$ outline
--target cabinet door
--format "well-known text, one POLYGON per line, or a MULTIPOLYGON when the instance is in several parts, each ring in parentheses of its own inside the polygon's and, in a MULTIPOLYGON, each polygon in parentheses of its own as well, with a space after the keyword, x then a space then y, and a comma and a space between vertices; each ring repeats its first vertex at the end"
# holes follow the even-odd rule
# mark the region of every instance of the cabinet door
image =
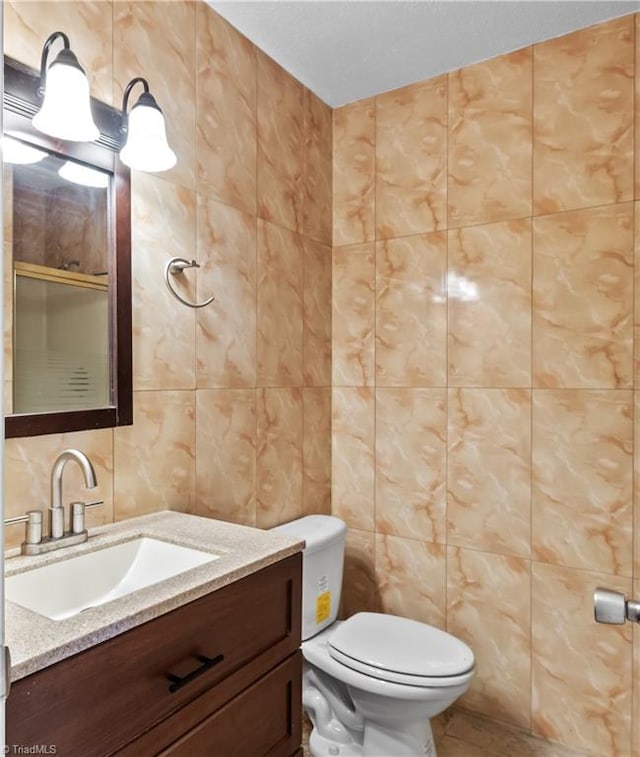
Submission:
POLYGON ((296 653, 202 722, 161 753, 161 757, 290 757, 299 748, 301 741, 301 653, 296 653))

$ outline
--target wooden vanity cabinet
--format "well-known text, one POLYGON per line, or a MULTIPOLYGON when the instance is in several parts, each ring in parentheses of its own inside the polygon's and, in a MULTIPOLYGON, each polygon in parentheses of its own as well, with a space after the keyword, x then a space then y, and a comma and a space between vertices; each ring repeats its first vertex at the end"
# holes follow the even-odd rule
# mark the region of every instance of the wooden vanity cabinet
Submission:
POLYGON ((17 745, 55 745, 58 757, 149 757, 154 754, 181 757, 297 757, 301 742, 301 556, 300 552, 155 619, 14 683, 7 701, 7 743, 17 745))

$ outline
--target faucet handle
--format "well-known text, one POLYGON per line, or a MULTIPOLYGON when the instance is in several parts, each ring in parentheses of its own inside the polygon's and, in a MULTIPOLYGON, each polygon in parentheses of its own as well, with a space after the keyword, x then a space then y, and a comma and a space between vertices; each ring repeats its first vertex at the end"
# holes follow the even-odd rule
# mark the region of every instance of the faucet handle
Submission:
POLYGON ((4 524, 9 525, 26 522, 26 531, 25 544, 39 544, 42 539, 42 527, 43 517, 42 510, 30 510, 24 515, 5 519, 4 524))
POLYGON ((87 503, 81 502, 71 502, 71 533, 81 533, 86 530, 85 517, 85 513, 86 509, 101 506, 104 504, 104 500, 100 500, 87 503))

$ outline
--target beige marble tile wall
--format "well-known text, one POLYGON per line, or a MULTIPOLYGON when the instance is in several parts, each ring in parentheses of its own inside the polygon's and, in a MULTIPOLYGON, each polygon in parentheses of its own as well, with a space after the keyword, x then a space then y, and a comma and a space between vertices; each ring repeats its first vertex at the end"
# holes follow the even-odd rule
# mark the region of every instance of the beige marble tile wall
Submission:
MULTIPOLYGON (((134 425, 126 428, 8 440, 6 448, 6 502, 9 516, 48 503, 50 467, 57 453, 69 445, 85 450, 95 465, 105 508, 92 511, 90 525, 169 508, 266 527, 310 511, 330 510, 331 336, 331 174, 332 118, 330 108, 272 62, 203 3, 177 2, 5 2, 5 53, 36 68, 43 42, 52 31, 64 29, 89 76, 93 95, 120 108, 123 86, 135 75, 145 75, 166 116, 170 141, 178 156, 177 167, 160 175, 133 174, 132 229, 134 380, 134 425), (196 312, 181 305, 167 293, 162 277, 164 262, 175 255, 198 259, 203 268, 186 275, 185 294, 193 299, 215 294, 213 306, 196 312)), ((81 476, 71 465, 64 482, 65 498, 81 492, 81 476)), ((14 525, 7 535, 12 546, 21 541, 22 527, 14 525)))
POLYGON ((628 626, 599 626, 592 621, 592 591, 599 583, 628 593, 640 587, 640 541, 632 535, 640 532, 640 491, 632 485, 639 462, 640 375, 634 353, 640 319, 638 235, 634 246, 634 198, 640 199, 640 181, 634 175, 634 116, 635 87, 639 87, 636 18, 628 16, 338 109, 334 112, 333 399, 333 511, 350 524, 345 610, 379 609, 434 623, 468 641, 478 657, 477 675, 462 704, 469 709, 591 755, 640 756, 640 687, 636 684, 632 711, 632 674, 640 681, 640 636, 628 626))
MULTIPOLYGON (((64 446, 80 446, 94 459, 106 507, 91 514, 93 524, 169 507, 264 526, 330 506, 328 435, 333 432, 333 510, 350 524, 347 611, 372 606, 433 622, 468 640, 478 654, 478 675, 464 703, 471 709, 593 755, 640 755, 638 690, 631 710, 631 665, 640 661, 630 628, 596 627, 591 621, 591 590, 599 583, 640 594, 640 561, 633 549, 633 470, 638 464, 633 338, 640 322, 640 303, 634 295, 634 198, 640 198, 640 172, 633 169, 634 92, 635 18, 627 17, 337 110, 331 111, 201 3, 29 3, 5 3, 5 50, 36 67, 44 38, 57 27, 65 30, 89 74, 94 95, 117 106, 128 78, 145 73, 164 109, 179 163, 169 174, 133 176, 134 375, 135 424, 128 428, 7 441, 7 512, 14 515, 47 500, 50 463, 64 446), (216 294, 216 303, 199 313, 184 309, 163 288, 161 268, 169 255, 196 257, 204 266, 185 288, 193 296, 216 294)), ((65 493, 80 489, 78 473, 70 468, 65 493)))

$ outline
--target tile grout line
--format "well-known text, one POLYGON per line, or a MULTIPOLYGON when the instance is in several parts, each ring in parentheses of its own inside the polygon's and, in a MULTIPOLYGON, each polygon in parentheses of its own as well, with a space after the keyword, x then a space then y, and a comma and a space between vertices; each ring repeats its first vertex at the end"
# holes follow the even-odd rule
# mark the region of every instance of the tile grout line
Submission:
MULTIPOLYGON (((636 221, 637 215, 636 191, 637 177, 637 135, 638 131, 637 116, 638 100, 637 95, 638 83, 637 79, 638 59, 637 49, 638 43, 638 14, 633 15, 633 80, 634 84, 633 93, 632 119, 633 127, 632 133, 633 155, 633 199, 632 225, 633 235, 632 257, 633 263, 632 290, 632 382, 631 412, 632 420, 631 519, 632 544, 631 542, 632 565, 631 597, 635 596, 636 568, 639 557, 637 553, 638 537, 636 533, 637 511, 638 505, 635 494, 637 482, 636 461, 638 451, 636 447, 637 433, 636 372, 637 349, 636 342, 636 298, 638 294, 636 285, 637 245, 638 230, 636 221)), ((638 706, 638 694, 640 690, 632 674, 631 679, 631 699, 630 703, 631 713, 630 742, 631 752, 640 745, 634 744, 635 729, 634 724, 634 714, 638 706)), ((638 634, 632 629, 631 635, 630 670, 634 671, 635 649, 638 643, 638 634)))
POLYGON ((329 435, 329 453, 330 457, 329 478, 330 485, 329 500, 329 514, 334 516, 334 443, 333 426, 335 393, 334 388, 334 312, 335 290, 335 249, 334 245, 335 229, 335 176, 334 171, 335 135, 335 109, 331 109, 331 150, 330 154, 331 166, 330 195, 331 199, 330 203, 331 255, 331 268, 330 309, 331 326, 330 331, 331 356, 330 377, 330 393, 329 410, 330 414, 329 435))
MULTIPOLYGON (((112 467, 111 476, 111 488, 112 510, 111 523, 117 522, 116 517, 116 431, 114 426, 111 430, 112 467)), ((115 106, 116 75, 115 66, 115 40, 116 10, 114 2, 111 9, 111 89, 112 99, 115 106)), ((133 359, 134 341, 132 336, 132 402, 132 426, 135 419, 135 394, 133 390, 133 359)), ((133 272, 132 274, 131 288, 132 306, 132 320, 133 318, 133 272)), ((133 182, 131 182, 130 195, 134 194, 133 193, 133 182)), ((130 204, 132 201, 131 195, 130 197, 130 204)))
POLYGON ((333 159, 335 147, 334 140, 334 109, 331 107, 330 156, 330 194, 329 213, 330 247, 331 257, 330 262, 331 280, 329 309, 330 327, 329 331, 330 337, 330 354, 329 379, 330 386, 329 393, 329 436, 328 440, 329 448, 329 514, 333 516, 333 494, 334 490, 333 469, 333 421, 334 399, 333 385, 334 367, 334 334, 333 330, 334 320, 334 172, 333 159))
MULTIPOLYGON (((198 138, 198 120, 199 106, 198 102, 199 62, 198 27, 197 17, 200 12, 199 6, 194 8, 193 48, 194 52, 194 127, 193 135, 194 143, 194 168, 195 228, 194 241, 196 260, 199 256, 199 225, 200 215, 199 211, 200 205, 198 189, 198 171, 199 161, 198 138)), ((199 514, 198 478, 198 388, 198 363, 197 359, 198 329, 198 311, 194 311, 193 328, 193 360, 192 364, 194 393, 194 481, 193 487, 194 498, 192 511, 197 515, 199 514)), ((200 270, 196 268, 195 286, 197 297, 200 270)))
POLYGON ((254 346, 255 350, 254 367, 254 465, 254 484, 253 525, 258 528, 259 486, 259 408, 258 383, 259 311, 260 264, 259 248, 260 244, 259 203, 259 112, 259 88, 258 57, 256 47, 252 43, 253 70, 255 90, 254 110, 255 124, 255 166, 256 174, 254 198, 255 202, 255 216, 253 224, 255 230, 254 255, 255 274, 254 291, 255 317, 254 346))
POLYGON ((372 494, 373 500, 373 574, 374 611, 383 612, 382 596, 378 586, 378 543, 377 520, 377 480, 378 476, 377 453, 378 378, 377 363, 377 329, 378 307, 378 170, 377 162, 378 150, 378 98, 376 95, 373 99, 373 132, 374 136, 373 165, 373 268, 374 280, 373 345, 373 390, 372 394, 373 414, 373 438, 372 442, 373 488, 372 494))
POLYGON ((444 629, 449 630, 448 592, 449 556, 449 518, 448 514, 449 500, 449 417, 450 410, 449 401, 449 276, 449 193, 450 167, 450 134, 451 124, 450 111, 452 106, 451 101, 451 83, 452 73, 448 72, 446 76, 446 91, 447 95, 446 106, 446 144, 445 148, 446 160, 445 209, 445 279, 444 283, 445 295, 445 337, 444 352, 445 356, 444 389, 445 429, 444 427, 445 447, 444 474, 444 606, 444 629))
POLYGON ((302 93, 302 167, 300 197, 300 245, 301 255, 300 266, 301 312, 302 327, 301 334, 301 372, 300 376, 301 386, 300 391, 301 407, 299 427, 300 437, 300 452, 301 474, 300 502, 298 506, 299 517, 306 513, 306 491, 305 430, 305 390, 307 381, 306 372, 306 352, 307 346, 306 309, 307 299, 306 284, 307 250, 305 232, 305 211, 306 199, 305 195, 308 155, 307 132, 307 109, 305 105, 308 101, 307 88, 304 86, 302 93))
POLYGON ((534 414, 533 410, 534 360, 534 223, 533 216, 535 187, 534 182, 535 167, 534 150, 534 118, 535 96, 535 46, 531 45, 531 108, 530 137, 531 151, 530 164, 531 168, 530 201, 530 269, 531 273, 530 290, 530 350, 529 429, 529 558, 529 704, 529 731, 533 734, 533 703, 534 699, 533 676, 534 656, 533 652, 534 624, 533 555, 533 477, 534 473, 533 454, 533 432, 534 414))

